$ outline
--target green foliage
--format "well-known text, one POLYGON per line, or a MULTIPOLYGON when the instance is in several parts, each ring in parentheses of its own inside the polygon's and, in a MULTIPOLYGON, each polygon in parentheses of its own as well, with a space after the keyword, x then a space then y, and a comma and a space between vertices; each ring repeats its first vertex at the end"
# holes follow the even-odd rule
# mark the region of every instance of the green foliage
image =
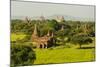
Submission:
MULTIPOLYGON (((54 19, 48 19, 44 21, 38 20, 33 20, 29 23, 25 22, 25 20, 22 20, 18 19, 16 20, 11 20, 11 32, 16 34, 19 33, 25 33, 23 34, 30 36, 27 38, 26 36, 24 39, 22 37, 24 36, 20 36, 22 39, 18 39, 19 41, 24 42, 29 41, 31 38, 31 36, 33 32, 34 28, 34 24, 37 24, 37 31, 39 36, 43 36, 47 34, 48 30, 49 31, 54 33, 55 41, 56 39, 58 44, 59 43, 65 44, 66 42, 70 42, 70 40, 75 43, 76 43, 76 42, 80 44, 87 43, 88 40, 88 42, 92 40, 88 37, 95 37, 95 24, 96 23, 92 22, 87 21, 89 22, 84 21, 86 22, 82 21, 66 21, 66 20, 60 23, 58 22, 54 19), (77 35, 81 33, 82 34, 88 35, 85 37, 83 37, 77 35), (67 38, 68 36, 68 40, 66 41, 63 39, 67 38), (60 40, 57 40, 57 38, 59 38, 60 36, 60 40), (62 31, 62 27, 63 25, 63 29, 62 31), (80 40, 82 41, 79 41, 80 40)), ((17 34, 16 37, 12 38, 12 40, 15 38, 17 38, 17 34)))
POLYGON ((28 65, 32 65, 33 64, 35 59, 36 59, 35 54, 35 53, 31 47, 19 44, 18 45, 14 44, 12 44, 11 47, 11 66, 15 66, 28 65))
POLYGON ((84 33, 84 28, 85 30, 84 25, 88 26, 87 27, 86 31, 87 29, 87 32, 88 35, 93 35, 95 31, 95 23, 94 22, 90 22, 76 21, 65 21, 60 23, 55 20, 56 19, 48 20, 50 19, 43 21, 37 20, 33 20, 29 23, 25 22, 25 20, 15 19, 17 20, 11 20, 11 31, 12 33, 16 33, 21 32, 21 33, 30 34, 28 35, 32 34, 32 33, 34 29, 34 24, 37 24, 38 26, 38 32, 40 36, 42 36, 46 34, 48 30, 55 32, 57 32, 57 35, 59 35, 59 33, 62 32, 58 30, 62 30, 61 29, 62 25, 64 26, 64 31, 65 35, 68 35, 69 36, 73 34, 73 33, 77 33, 75 34, 80 33, 84 33), (58 31, 60 32, 58 33, 58 31))
POLYGON ((96 60, 95 59, 95 54, 94 56, 95 52, 94 54, 94 49, 79 49, 65 48, 62 47, 62 48, 58 46, 56 47, 55 47, 47 49, 44 49, 40 50, 42 49, 37 49, 36 51, 36 55, 37 57, 34 63, 35 64, 49 64, 60 63, 64 63, 77 62, 92 61, 96 60))
POLYGON ((81 49, 81 45, 85 44, 92 43, 92 39, 86 35, 73 35, 75 36, 71 37, 71 42, 75 44, 79 44, 80 46, 81 49))

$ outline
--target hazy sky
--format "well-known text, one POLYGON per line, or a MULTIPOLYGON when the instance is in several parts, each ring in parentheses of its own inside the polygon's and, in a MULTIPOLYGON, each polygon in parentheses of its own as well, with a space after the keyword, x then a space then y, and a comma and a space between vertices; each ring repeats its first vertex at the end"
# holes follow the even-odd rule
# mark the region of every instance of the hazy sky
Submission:
POLYGON ((12 1, 11 4, 11 16, 28 16, 32 17, 37 16, 41 16, 41 15, 45 16, 60 15, 68 15, 76 17, 89 18, 95 19, 94 18, 95 14, 94 10, 95 12, 95 7, 93 6, 89 6, 75 5, 62 4, 58 4, 44 3, 29 2, 14 1, 12 1))

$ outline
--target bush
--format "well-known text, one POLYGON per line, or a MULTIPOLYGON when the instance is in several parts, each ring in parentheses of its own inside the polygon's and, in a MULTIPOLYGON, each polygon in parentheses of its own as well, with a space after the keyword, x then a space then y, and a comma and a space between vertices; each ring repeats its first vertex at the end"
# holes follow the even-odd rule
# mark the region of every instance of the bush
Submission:
POLYGON ((85 44, 92 43, 92 39, 86 35, 74 35, 70 40, 71 42, 75 44, 79 44, 80 46, 81 49, 81 45, 85 44))
POLYGON ((11 66, 15 66, 28 65, 32 65, 33 64, 35 59, 36 59, 35 54, 35 53, 32 49, 31 47, 27 46, 20 45, 12 44, 11 47, 11 66))

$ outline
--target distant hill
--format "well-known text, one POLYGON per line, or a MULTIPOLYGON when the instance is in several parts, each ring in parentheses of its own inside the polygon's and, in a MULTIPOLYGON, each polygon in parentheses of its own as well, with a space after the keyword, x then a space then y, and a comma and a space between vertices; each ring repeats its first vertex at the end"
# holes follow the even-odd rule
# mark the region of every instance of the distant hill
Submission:
MULTIPOLYGON (((85 21, 94 21, 94 19, 92 18, 87 18, 77 17, 66 15, 54 15, 50 16, 46 16, 46 18, 44 15, 45 19, 56 19, 57 16, 63 16, 65 20, 72 20, 85 21)), ((11 19, 25 19, 25 16, 12 16, 11 19)), ((35 19, 36 19, 36 20, 41 18, 38 16, 34 16, 36 17, 30 17, 28 18, 35 19)))
POLYGON ((94 21, 94 19, 92 18, 85 18, 77 17, 66 15, 55 15, 47 17, 49 19, 53 19, 57 17, 58 16, 63 16, 65 20, 73 20, 86 21, 94 21))

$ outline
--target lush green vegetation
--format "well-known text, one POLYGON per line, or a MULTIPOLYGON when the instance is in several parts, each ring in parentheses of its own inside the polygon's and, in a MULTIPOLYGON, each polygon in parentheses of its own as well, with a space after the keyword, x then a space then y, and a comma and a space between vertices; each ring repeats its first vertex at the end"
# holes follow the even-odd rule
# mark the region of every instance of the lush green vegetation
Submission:
POLYGON ((21 40, 26 37, 26 35, 22 33, 18 34, 12 33, 11 36, 11 41, 21 40))
MULTIPOLYGON (((36 56, 36 58, 35 60, 29 57, 27 59, 25 62, 25 64, 23 60, 21 60, 18 64, 18 65, 22 65, 39 64, 44 64, 57 63, 74 62, 92 61, 96 60, 95 59, 95 22, 85 21, 66 21, 58 22, 54 19, 50 20, 48 19, 44 21, 38 20, 32 20, 29 22, 22 20, 17 19, 15 20, 11 20, 11 45, 15 47, 11 47, 11 53, 12 55, 16 54, 15 58, 21 58, 19 59, 23 58, 19 56, 21 55, 23 56, 25 52, 28 57, 28 54, 29 54, 27 50, 29 49, 29 50, 31 49, 23 46, 28 46, 32 48, 33 50, 32 52, 32 50, 29 52, 35 54, 32 56, 36 56), (37 24, 38 26, 38 34, 39 36, 43 36, 47 34, 48 30, 51 32, 54 32, 54 38, 56 41, 55 46, 51 46, 50 48, 44 49, 36 49, 32 43, 31 38, 34 28, 34 24, 37 24), (16 49, 19 49, 22 53, 19 55, 17 52, 15 54, 16 49), (21 49, 16 45, 21 45, 22 47, 21 49), (35 61, 31 63, 31 61, 31 60, 35 61), (29 60, 30 60, 29 62, 27 61, 29 60), (25 51, 24 50, 25 48, 25 51)), ((15 62, 19 61, 15 59, 14 60, 11 56, 12 61, 11 64, 16 64, 15 62)))
POLYGON ((53 34, 56 34, 56 36, 70 36, 81 33, 85 33, 90 36, 94 36, 95 32, 95 23, 94 22, 90 22, 76 21, 70 21, 58 22, 55 20, 45 20, 45 22, 37 20, 33 20, 29 22, 25 22, 24 20, 11 20, 11 32, 14 33, 21 33, 28 34, 32 34, 34 28, 34 24, 37 24, 38 26, 38 32, 39 36, 43 36, 43 35, 47 34, 48 29, 50 31, 56 32, 53 34), (62 27, 62 25, 64 29, 62 30, 61 31, 62 27))
POLYGON ((21 44, 15 44, 11 45, 11 66, 18 66, 25 65, 23 66, 28 65, 32 65, 34 61, 36 58, 35 53, 30 46, 28 46, 24 45, 24 46, 21 44))
POLYGON ((44 64, 59 63, 63 63, 70 62, 68 63, 73 62, 79 62, 90 61, 94 61, 95 59, 94 53, 94 49, 77 49, 73 48, 61 47, 55 47, 57 48, 43 49, 39 49, 35 50, 36 52, 36 59, 34 63, 35 64, 44 64))

